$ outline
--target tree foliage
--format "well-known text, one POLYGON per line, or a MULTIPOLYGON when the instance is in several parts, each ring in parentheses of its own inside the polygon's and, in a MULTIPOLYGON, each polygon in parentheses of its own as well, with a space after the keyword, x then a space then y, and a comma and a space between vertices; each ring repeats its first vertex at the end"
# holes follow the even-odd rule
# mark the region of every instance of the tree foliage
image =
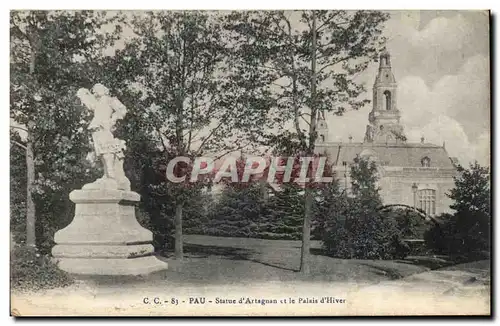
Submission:
MULTIPOLYGON (((258 77, 259 92, 260 97, 273 102, 275 110, 270 120, 292 126, 294 132, 278 131, 268 137, 269 141, 278 138, 291 137, 285 144, 298 144, 292 151, 307 155, 313 155, 318 134, 317 129, 318 118, 325 118, 325 112, 333 112, 340 115, 348 108, 357 109, 369 101, 359 97, 365 90, 363 85, 356 81, 355 76, 366 68, 371 61, 376 59, 382 40, 381 36, 382 25, 389 15, 375 11, 266 11, 238 13, 233 14, 234 29, 241 37, 237 39, 236 46, 246 53, 235 67, 243 72, 249 71, 258 77)), ((302 238, 301 271, 307 274, 309 270, 310 229, 313 210, 313 191, 307 187, 304 192, 304 214, 302 238)))
POLYGON ((247 187, 233 187, 229 185, 219 194, 215 204, 214 209, 209 216, 208 222, 204 230, 206 234, 217 236, 238 237, 258 237, 259 231, 259 227, 258 223, 265 214, 265 203, 260 186, 256 182, 247 187))
MULTIPOLYGON (((257 106, 247 94, 252 84, 245 84, 244 77, 232 71, 233 62, 238 55, 233 46, 230 29, 226 28, 226 15, 221 13, 194 11, 178 11, 160 12, 156 11, 135 15, 131 18, 129 26, 135 36, 126 42, 124 49, 118 51, 109 62, 117 70, 107 78, 124 100, 126 106, 132 108, 129 119, 128 132, 145 135, 162 154, 165 163, 177 156, 195 157, 209 154, 219 156, 253 145, 253 140, 259 131, 258 125, 266 116, 265 111, 268 106, 257 106)), ((170 204, 175 205, 176 255, 182 259, 182 226, 183 212, 196 193, 208 185, 202 182, 194 183, 187 180, 179 184, 166 180, 154 185, 154 192, 161 195, 156 199, 161 201, 168 197, 170 204)), ((194 167, 186 166, 188 170, 194 167)))
POLYGON ((236 47, 246 54, 235 63, 235 68, 258 79, 255 81, 260 92, 255 94, 262 98, 270 97, 275 106, 273 118, 283 123, 292 123, 295 132, 291 133, 284 129, 277 132, 296 138, 300 144, 299 150, 312 149, 316 138, 315 122, 317 118, 316 112, 330 112, 341 115, 347 109, 357 109, 368 101, 359 97, 365 91, 364 86, 356 81, 355 76, 366 68, 372 60, 377 60, 377 54, 383 40, 381 36, 382 25, 388 17, 385 13, 374 11, 251 11, 243 13, 238 12, 232 13, 233 29, 241 36, 236 39, 236 47), (314 56, 316 61, 316 67, 311 66, 314 56), (312 28, 314 20, 317 28, 312 28), (313 35, 316 39, 313 45, 313 35), (305 133, 307 125, 309 130, 305 133))
MULTIPOLYGON (((327 253, 335 257, 344 258, 369 259, 388 259, 403 258, 409 251, 409 247, 403 241, 406 230, 399 225, 397 218, 379 210, 381 199, 377 184, 378 178, 376 164, 372 161, 357 157, 351 167, 351 194, 340 196, 338 191, 334 192, 337 202, 336 207, 337 211, 329 211, 331 216, 323 217, 326 228, 323 235, 323 245, 327 253)), ((324 212, 328 215, 328 209, 324 212)))
POLYGON ((43 254, 34 247, 22 245, 16 245, 11 249, 10 256, 10 273, 11 287, 16 290, 22 290, 33 291, 67 286, 73 283, 74 280, 71 275, 59 269, 56 264, 48 254, 43 254))
MULTIPOLYGON (((202 155, 222 156, 236 150, 261 150, 261 145, 282 155, 295 157, 312 156, 315 151, 317 121, 328 113, 342 115, 347 109, 357 109, 368 102, 362 96, 366 88, 355 79, 377 55, 382 46, 381 30, 388 15, 375 11, 251 11, 227 12, 173 11, 112 14, 92 11, 12 12, 11 19, 11 120, 28 131, 26 140, 13 133, 12 140, 27 148, 25 158, 28 168, 13 169, 14 187, 19 194, 13 197, 15 214, 30 216, 30 203, 36 203, 37 228, 44 248, 50 248, 54 231, 66 225, 72 215, 73 205, 68 199, 68 193, 95 179, 100 169, 85 159, 91 149, 87 127, 90 114, 74 96, 79 87, 91 88, 97 82, 104 84, 128 109, 127 117, 119 122, 115 135, 127 143, 125 169, 134 190, 141 194, 142 200, 138 212, 141 222, 155 231, 157 248, 164 248, 174 237, 177 257, 182 258, 182 227, 192 229, 207 217, 203 209, 204 191, 212 186, 210 181, 173 183, 165 179, 165 167, 173 157, 181 155, 192 158, 202 155), (118 38, 123 36, 124 28, 129 36, 111 55, 104 55, 118 38), (27 196, 18 188, 27 184, 27 196)), ((336 206, 321 198, 323 190, 313 187, 286 186, 271 199, 260 201, 256 184, 249 187, 227 188, 223 198, 233 210, 226 213, 235 220, 237 209, 251 225, 247 231, 283 235, 291 227, 296 238, 298 223, 302 221, 303 252, 308 253, 310 225, 319 208, 316 202, 322 202, 322 217, 336 206), (252 223, 262 223, 255 231, 252 223), (257 211, 262 216, 255 222, 257 211)), ((372 202, 359 199, 356 207, 362 214, 369 215, 372 202)), ((360 183, 357 197, 374 199, 377 191, 369 192, 360 183)), ((12 162, 21 162, 24 152, 17 147, 11 147, 12 162)), ((187 173, 194 167, 178 164, 176 173, 187 173)))
POLYGON ((428 246, 437 253, 450 255, 460 260, 481 259, 489 256, 489 252, 491 249, 491 207, 490 176, 489 169, 481 166, 476 162, 470 165, 468 169, 462 167, 458 167, 458 175, 454 178, 455 182, 455 186, 448 195, 454 202, 450 207, 455 210, 455 214, 444 214, 438 218, 443 222, 437 225, 426 233, 425 238, 428 246))
POLYGON ((304 214, 303 195, 304 189, 298 185, 293 183, 282 184, 279 190, 274 192, 273 196, 269 198, 267 205, 267 214, 263 216, 263 220, 260 225, 259 232, 259 237, 269 239, 297 240, 301 239, 304 214))
POLYGON ((80 105, 75 95, 79 87, 90 86, 94 79, 96 63, 102 56, 103 49, 114 42, 113 32, 103 32, 99 30, 103 25, 114 21, 104 12, 79 11, 12 11, 10 19, 11 45, 10 68, 10 116, 13 130, 22 137, 15 142, 25 146, 25 151, 11 151, 11 155, 25 158, 24 168, 13 170, 12 179, 26 178, 26 191, 13 206, 26 205, 27 224, 27 237, 21 237, 34 246, 34 231, 38 234, 37 244, 45 250, 50 249, 53 233, 58 229, 65 226, 71 218, 73 208, 68 198, 68 193, 94 177, 89 164, 85 159, 89 149, 89 135, 86 127, 89 119, 89 112, 80 105))
POLYGON ((450 207, 458 212, 474 214, 478 213, 481 214, 490 215, 491 207, 490 178, 489 169, 481 166, 476 162, 470 164, 468 169, 459 166, 457 170, 458 171, 458 175, 454 177, 455 186, 448 195, 454 202, 450 207))

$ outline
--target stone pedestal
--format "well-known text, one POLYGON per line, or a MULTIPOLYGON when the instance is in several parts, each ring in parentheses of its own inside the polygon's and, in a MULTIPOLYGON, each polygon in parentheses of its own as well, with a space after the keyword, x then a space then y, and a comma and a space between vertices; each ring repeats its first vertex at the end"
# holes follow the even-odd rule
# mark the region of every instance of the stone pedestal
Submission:
POLYGON ((56 243, 52 250, 52 254, 59 262, 59 268, 69 273, 87 275, 142 275, 167 269, 167 263, 161 261, 152 255, 154 250, 151 243, 153 238, 152 232, 142 227, 135 218, 135 205, 140 199, 139 194, 129 191, 106 189, 84 190, 71 191, 70 198, 76 205, 74 219, 67 227, 56 232, 54 239, 56 243))

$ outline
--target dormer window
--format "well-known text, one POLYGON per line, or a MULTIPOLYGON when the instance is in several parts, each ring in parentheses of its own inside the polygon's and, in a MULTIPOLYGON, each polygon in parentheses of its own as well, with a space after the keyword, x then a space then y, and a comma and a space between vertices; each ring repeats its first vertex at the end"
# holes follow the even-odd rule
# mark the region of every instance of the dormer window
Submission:
POLYGON ((431 161, 429 157, 425 156, 427 157, 422 158, 421 163, 423 168, 424 167, 430 167, 430 165, 431 161))

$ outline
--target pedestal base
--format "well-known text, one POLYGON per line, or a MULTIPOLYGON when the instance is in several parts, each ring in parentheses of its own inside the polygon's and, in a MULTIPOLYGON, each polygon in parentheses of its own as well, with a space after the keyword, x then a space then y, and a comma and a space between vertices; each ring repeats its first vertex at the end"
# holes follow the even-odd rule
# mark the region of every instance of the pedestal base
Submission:
POLYGON ((86 275, 113 276, 134 276, 150 274, 156 272, 167 269, 167 264, 152 256, 129 259, 124 259, 82 258, 61 258, 58 267, 69 273, 75 274, 86 275))
POLYGON ((59 262, 59 268, 70 273, 88 275, 142 275, 167 269, 167 264, 152 256, 154 249, 151 243, 153 238, 152 232, 142 227, 135 218, 135 204, 141 199, 136 192, 106 189, 74 190, 70 195, 70 199, 76 204, 74 219, 67 227, 56 232, 54 239, 57 245, 52 249, 52 254, 59 262))

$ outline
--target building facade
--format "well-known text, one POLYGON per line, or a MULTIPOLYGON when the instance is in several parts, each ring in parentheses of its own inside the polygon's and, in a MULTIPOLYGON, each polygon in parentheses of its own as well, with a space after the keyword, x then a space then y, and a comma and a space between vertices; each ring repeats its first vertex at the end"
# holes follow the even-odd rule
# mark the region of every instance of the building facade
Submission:
POLYGON ((318 123, 318 139, 315 150, 319 153, 326 154, 333 163, 333 167, 344 186, 349 189, 350 181, 349 174, 350 166, 357 156, 375 161, 378 168, 379 184, 384 204, 404 204, 423 209, 428 215, 435 215, 445 212, 450 212, 451 199, 445 194, 454 186, 453 177, 456 173, 456 159, 449 157, 443 143, 442 146, 426 143, 423 136, 420 143, 413 143, 407 142, 403 127, 400 122, 401 115, 397 103, 397 84, 391 69, 390 53, 384 51, 380 56, 379 70, 373 88, 373 108, 369 114, 364 141, 359 143, 353 142, 351 137, 348 143, 338 142, 328 142, 328 126, 324 117, 320 117, 318 123))

